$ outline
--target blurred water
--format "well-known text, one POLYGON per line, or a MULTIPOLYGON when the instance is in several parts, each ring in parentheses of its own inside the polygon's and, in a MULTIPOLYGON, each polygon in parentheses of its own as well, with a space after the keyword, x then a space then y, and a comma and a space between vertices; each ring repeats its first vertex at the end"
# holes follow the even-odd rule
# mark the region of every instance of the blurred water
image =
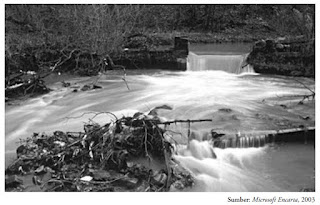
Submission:
MULTIPOLYGON (((48 94, 25 102, 19 106, 6 107, 5 119, 6 147, 6 164, 10 162, 17 146, 16 142, 21 138, 31 136, 33 132, 52 132, 56 130, 67 131, 82 131, 84 123, 88 122, 88 118, 93 117, 94 113, 82 115, 86 113, 95 112, 111 112, 120 117, 124 115, 131 115, 138 111, 147 112, 156 106, 167 105, 173 108, 172 110, 163 110, 159 114, 167 120, 178 119, 212 119, 212 122, 191 124, 191 128, 196 138, 200 141, 212 129, 228 134, 251 132, 257 130, 266 130, 296 127, 302 124, 306 126, 314 126, 314 101, 310 101, 301 105, 297 104, 301 97, 283 97, 287 95, 302 95, 310 92, 299 83, 289 77, 270 76, 246 74, 237 75, 219 71, 187 72, 174 72, 156 71, 146 74, 142 71, 135 71, 126 77, 130 90, 128 90, 122 79, 122 75, 110 74, 100 77, 98 83, 104 89, 81 92, 74 92, 69 88, 62 88, 60 83, 56 83, 51 87, 55 90, 48 94), (299 116, 308 116, 310 120, 303 120, 299 116)), ((295 191, 302 186, 304 180, 309 187, 311 183, 305 179, 315 174, 312 171, 314 167, 314 149, 306 149, 304 144, 294 148, 288 147, 276 150, 268 148, 232 149, 221 150, 214 147, 217 159, 210 158, 209 152, 205 154, 201 152, 210 149, 206 144, 194 143, 192 152, 187 148, 182 148, 176 158, 192 171, 197 176, 197 183, 193 191, 295 191), (274 163, 268 156, 277 156, 278 163, 274 163), (293 154, 298 152, 303 152, 296 161, 293 154), (285 182, 286 186, 280 185, 279 181, 285 182), (290 161, 284 156, 291 156, 290 161), (307 157, 300 159, 302 155, 307 157)), ((186 126, 182 125, 168 127, 169 129, 182 133, 173 136, 179 143, 186 144, 186 126)), ((68 81, 79 86, 95 81, 96 77, 90 78, 76 78, 68 81)), ((108 114, 102 114, 93 119, 100 123, 105 123, 114 118, 108 114)), ((298 79, 314 90, 314 80, 305 78, 298 79)))
POLYGON ((229 148, 225 149, 215 148, 207 141, 197 142, 193 139, 188 146, 182 146, 178 148, 179 152, 175 157, 180 163, 194 174, 196 179, 195 187, 185 191, 192 191, 239 192, 279 192, 298 191, 303 188, 315 188, 315 154, 313 145, 295 144, 277 145, 272 147, 268 146, 261 148, 229 148), (211 156, 212 151, 216 154, 216 159, 211 156))

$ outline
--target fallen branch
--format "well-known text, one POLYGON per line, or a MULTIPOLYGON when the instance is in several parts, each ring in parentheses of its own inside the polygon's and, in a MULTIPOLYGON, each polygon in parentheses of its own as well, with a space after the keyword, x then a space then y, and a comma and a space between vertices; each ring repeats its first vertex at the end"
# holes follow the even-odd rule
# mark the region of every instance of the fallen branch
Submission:
POLYGON ((302 85, 307 89, 314 94, 316 93, 312 90, 310 88, 300 81, 294 78, 294 80, 302 85))
POLYGON ((99 115, 104 114, 112 115, 116 120, 118 120, 117 116, 110 112, 86 112, 80 115, 81 116, 71 117, 66 117, 64 118, 68 121, 70 119, 77 119, 83 117, 84 115, 93 114, 95 115, 91 118, 88 119, 91 120, 92 120, 99 115))
MULTIPOLYGON (((61 62, 62 58, 60 57, 59 59, 55 64, 54 66, 50 68, 51 72, 53 72, 56 68, 60 66, 68 60, 71 59, 73 53, 79 49, 74 49, 69 53, 69 57, 68 55, 67 58, 62 61, 61 62)), ((61 52, 63 55, 65 54, 61 51, 61 52)))
MULTIPOLYGON (((109 55, 105 55, 107 56, 103 59, 103 66, 101 70, 103 71, 100 73, 106 73, 107 70, 121 70, 123 71, 123 75, 122 79, 125 83, 127 88, 128 88, 129 91, 130 89, 127 82, 125 76, 126 78, 126 70, 124 66, 120 65, 115 65, 112 59, 109 55)), ((96 83, 100 77, 94 82, 96 83)))
POLYGON ((203 122, 208 122, 213 120, 211 119, 201 119, 199 120, 177 120, 162 122, 156 122, 156 124, 162 124, 166 125, 178 123, 188 123, 203 122))
POLYGON ((287 95, 281 96, 275 95, 279 98, 301 98, 302 96, 302 100, 299 101, 298 104, 303 104, 303 101, 307 99, 312 98, 313 101, 315 98, 315 91, 314 91, 307 86, 302 82, 294 78, 293 80, 297 82, 302 85, 304 85, 302 86, 311 92, 311 94, 301 95, 287 95))

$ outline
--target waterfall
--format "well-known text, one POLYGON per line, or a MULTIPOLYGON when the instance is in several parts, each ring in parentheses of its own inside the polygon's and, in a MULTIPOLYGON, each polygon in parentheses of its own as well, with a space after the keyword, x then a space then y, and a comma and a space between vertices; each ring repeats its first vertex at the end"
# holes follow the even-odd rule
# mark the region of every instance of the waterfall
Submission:
POLYGON ((223 139, 224 140, 215 141, 214 144, 215 147, 224 148, 245 148, 256 147, 256 148, 265 146, 265 144, 274 142, 275 139, 273 135, 264 135, 258 136, 260 135, 256 136, 245 136, 237 138, 223 139))
POLYGON ((211 143, 207 141, 201 141, 191 140, 188 146, 181 146, 177 147, 178 153, 173 156, 175 160, 179 161, 181 165, 190 171, 196 179, 193 188, 185 191, 219 191, 224 192, 229 191, 233 192, 238 191, 284 191, 279 187, 274 185, 268 178, 264 179, 259 172, 251 171, 250 167, 255 166, 254 164, 257 159, 262 159, 264 158, 267 147, 240 149, 221 149, 216 147, 212 147, 211 143))
POLYGON ((215 70, 221 70, 230 73, 240 74, 241 73, 254 73, 253 67, 252 66, 248 64, 246 66, 246 60, 249 53, 243 54, 217 55, 218 54, 212 55, 198 55, 192 52, 189 52, 189 54, 187 58, 187 70, 190 71, 194 71, 215 70))

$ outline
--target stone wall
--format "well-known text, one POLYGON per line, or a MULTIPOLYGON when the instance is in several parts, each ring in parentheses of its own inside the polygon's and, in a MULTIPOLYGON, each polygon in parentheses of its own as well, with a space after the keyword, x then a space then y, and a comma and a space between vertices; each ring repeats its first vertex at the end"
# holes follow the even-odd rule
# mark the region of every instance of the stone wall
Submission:
POLYGON ((311 40, 301 37, 292 39, 282 38, 263 40, 256 42, 249 56, 248 57, 247 62, 253 66, 256 72, 260 73, 269 74, 273 74, 293 76, 298 76, 315 77, 315 43, 314 39, 311 40))
POLYGON ((151 47, 147 48, 146 47, 134 48, 128 48, 118 56, 114 56, 113 58, 116 64, 124 65, 128 69, 143 69, 147 68, 150 69, 154 68, 158 69, 179 70, 186 70, 186 60, 189 50, 189 43, 188 39, 179 37, 175 37, 174 41, 173 46, 160 47, 156 48, 151 47))

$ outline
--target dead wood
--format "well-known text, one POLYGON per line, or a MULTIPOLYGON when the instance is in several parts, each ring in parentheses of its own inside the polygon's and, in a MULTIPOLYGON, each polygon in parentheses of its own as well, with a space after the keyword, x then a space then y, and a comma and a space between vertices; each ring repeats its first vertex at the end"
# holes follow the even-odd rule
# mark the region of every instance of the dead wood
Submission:
MULTIPOLYGON (((68 117, 76 119, 87 114, 95 114, 84 127, 84 132, 66 132, 57 131, 52 135, 38 134, 36 133, 30 138, 20 141, 21 145, 17 150, 17 155, 18 159, 6 169, 6 175, 18 175, 22 177, 34 173, 42 173, 34 175, 34 186, 41 186, 41 191, 86 191, 99 190, 110 191, 114 190, 129 191, 169 191, 172 186, 183 187, 192 186, 193 182, 193 178, 190 173, 177 171, 173 165, 176 164, 172 158, 172 151, 173 147, 169 141, 163 136, 166 130, 157 126, 161 123, 148 115, 137 113, 132 117, 127 117, 117 118, 109 112, 104 112, 100 113, 86 113, 77 117, 68 117), (132 164, 129 160, 135 158, 142 158, 148 160, 150 164, 155 159, 162 161, 165 165, 165 169, 157 171, 145 167, 140 164, 132 164), (109 122, 102 126, 94 122, 93 119, 100 114, 110 114, 115 117, 115 121, 109 122), (104 177, 94 177, 98 170, 104 173, 104 177), (48 179, 44 180, 43 175, 47 175, 48 179)), ((208 121, 209 120, 177 120, 175 121, 168 121, 165 125, 178 122, 185 123, 208 121)), ((17 191, 22 189, 22 187, 9 189, 17 191)))

